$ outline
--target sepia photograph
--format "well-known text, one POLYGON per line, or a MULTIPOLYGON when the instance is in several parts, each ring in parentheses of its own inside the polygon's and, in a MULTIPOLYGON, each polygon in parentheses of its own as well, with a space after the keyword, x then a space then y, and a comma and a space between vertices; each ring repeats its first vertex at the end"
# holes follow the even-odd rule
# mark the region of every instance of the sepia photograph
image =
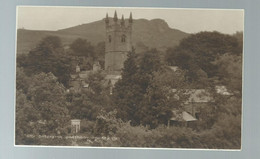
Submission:
POLYGON ((171 8, 84 7, 52 6, 17 6, 16 11, 16 54, 15 121, 15 146, 46 146, 112 148, 159 148, 170 149, 241 150, 242 114, 242 104, 244 24, 244 9, 205 9, 171 8))

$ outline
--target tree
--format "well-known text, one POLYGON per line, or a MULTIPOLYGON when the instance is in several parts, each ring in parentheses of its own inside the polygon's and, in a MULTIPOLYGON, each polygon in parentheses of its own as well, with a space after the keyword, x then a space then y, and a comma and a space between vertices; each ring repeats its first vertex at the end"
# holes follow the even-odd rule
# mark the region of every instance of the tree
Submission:
POLYGON ((137 77, 137 72, 136 55, 134 50, 133 50, 127 54, 128 58, 124 63, 124 67, 122 73, 122 79, 117 82, 113 91, 113 100, 115 104, 117 111, 118 116, 125 121, 132 120, 133 124, 139 124, 139 119, 135 118, 136 108, 142 99, 142 95, 140 86, 136 83, 137 77))
POLYGON ((122 74, 122 79, 117 82, 114 90, 113 97, 118 112, 118 116, 125 121, 129 121, 130 119, 132 125, 138 125, 143 122, 144 118, 143 109, 144 105, 143 105, 146 93, 147 93, 149 85, 150 85, 154 76, 154 72, 160 70, 161 65, 157 50, 153 49, 148 51, 149 52, 144 53, 138 61, 137 57, 133 51, 128 53, 128 58, 124 64, 124 68, 122 74))
POLYGON ((22 69, 17 68, 17 75, 16 107, 16 144, 36 144, 37 139, 29 140, 26 135, 42 135, 65 134, 67 133, 66 127, 67 127, 69 119, 68 107, 69 103, 66 102, 66 94, 64 86, 58 82, 56 77, 51 73, 42 73, 35 75, 31 76, 30 78, 23 74, 22 69), (20 81, 24 81, 25 85, 21 85, 20 81))
POLYGON ((238 31, 240 32, 236 32, 236 33, 232 35, 236 38, 237 38, 238 42, 238 51, 239 49, 242 54, 243 49, 243 36, 244 38, 243 33, 242 31, 238 31))
POLYGON ((89 42, 85 39, 78 38, 70 44, 70 49, 72 50, 71 55, 75 57, 77 61, 77 62, 81 67, 83 69, 87 70, 91 69, 94 62, 95 61, 96 61, 98 56, 97 55, 95 52, 95 48, 92 46, 90 42, 89 42))
POLYGON ((32 144, 38 141, 28 139, 26 136, 26 135, 35 133, 35 129, 32 125, 31 123, 37 122, 39 119, 40 121, 39 114, 32 104, 31 101, 28 100, 25 93, 24 94, 23 90, 16 90, 16 104, 15 113, 16 111, 15 117, 16 115, 15 124, 15 143, 18 144, 32 144))
POLYGON ((72 70, 72 64, 70 58, 64 54, 64 50, 61 46, 61 42, 59 37, 53 36, 48 36, 43 39, 36 48, 31 50, 26 58, 19 59, 17 59, 20 66, 24 68, 26 74, 30 76, 43 72, 46 73, 52 72, 57 78, 58 76, 58 81, 62 83, 66 88, 69 84, 70 74, 72 70), (25 59, 25 63, 20 60, 25 59))
POLYGON ((172 116, 172 109, 183 111, 182 104, 187 100, 188 96, 185 93, 185 89, 189 87, 188 83, 185 80, 185 71, 181 70, 174 71, 167 66, 163 66, 157 71, 153 72, 153 77, 148 87, 143 99, 142 104, 141 102, 142 107, 138 113, 143 117, 142 122, 143 125, 150 125, 151 128, 154 128, 161 124, 166 125, 168 121, 172 116))
POLYGON ((102 105, 96 103, 91 97, 92 96, 93 98, 93 95, 90 96, 91 92, 87 90, 76 93, 74 92, 70 94, 71 102, 71 103, 68 108, 69 110, 70 115, 72 118, 81 119, 87 119, 93 121, 95 121, 99 111, 101 110, 102 106, 102 105))
POLYGON ((241 106, 242 102, 240 97, 233 96, 225 99, 223 101, 223 95, 221 101, 218 101, 217 111, 217 115, 215 117, 215 121, 212 126, 210 130, 206 130, 200 133, 200 141, 208 148, 236 149, 240 149, 241 147, 241 106))
POLYGON ((104 66, 105 64, 105 42, 101 42, 97 44, 94 48, 95 55, 97 58, 97 59, 99 62, 102 68, 106 67, 104 66))
POLYGON ((30 79, 25 73, 23 68, 21 67, 17 67, 16 70, 16 90, 20 90, 24 93, 26 94, 28 90, 28 87, 30 83, 30 82, 29 78, 30 79))
POLYGON ((71 48, 74 54, 74 55, 78 56, 93 57, 93 59, 95 55, 94 54, 94 48, 91 44, 90 42, 89 42, 85 39, 77 38, 79 39, 77 39, 70 44, 70 48, 71 48))
POLYGON ((217 76, 217 66, 211 63, 216 60, 219 56, 226 53, 230 53, 234 55, 240 55, 242 52, 241 47, 239 47, 238 39, 236 37, 215 32, 201 32, 199 33, 190 35, 190 36, 182 40, 179 45, 174 49, 168 51, 167 60, 169 64, 175 64, 184 69, 188 70, 188 75, 191 80, 199 81, 200 79, 198 75, 197 76, 197 71, 201 69, 201 70, 205 72, 209 78, 217 76))
POLYGON ((38 48, 47 49, 47 48, 51 50, 50 51, 61 48, 62 45, 61 40, 59 37, 55 36, 45 36, 47 37, 43 38, 41 42, 39 43, 38 48))
POLYGON ((162 64, 160 60, 159 53, 156 49, 151 49, 143 54, 140 60, 138 69, 137 74, 137 81, 136 81, 141 88, 142 92, 140 93, 144 94, 149 85, 151 80, 152 80, 153 76, 153 72, 159 71, 162 66, 162 64))
POLYGON ((220 84, 224 85, 228 87, 228 90, 235 91, 236 91, 241 94, 242 90, 242 56, 237 55, 233 55, 229 53, 219 56, 213 63, 213 64, 218 66, 218 70, 220 79, 220 84))
POLYGON ((44 73, 40 73, 40 74, 33 76, 33 79, 29 87, 28 91, 27 96, 32 102, 32 104, 35 109, 39 111, 42 120, 46 120, 47 122, 43 131, 48 134, 51 133, 55 133, 60 129, 64 128, 66 126, 69 119, 68 109, 67 108, 69 104, 69 103, 66 102, 66 93, 65 89, 63 85, 57 82, 57 78, 51 73, 46 74, 44 73))
POLYGON ((67 100, 72 103, 71 104, 69 108, 70 113, 73 118, 82 119, 86 119, 90 120, 95 121, 98 114, 101 110, 102 109, 105 111, 109 111, 112 109, 109 92, 109 88, 105 83, 105 74, 101 72, 92 72, 94 73, 90 73, 85 81, 88 85, 88 88, 84 88, 79 92, 73 92, 71 91, 69 95, 68 93, 67 100))

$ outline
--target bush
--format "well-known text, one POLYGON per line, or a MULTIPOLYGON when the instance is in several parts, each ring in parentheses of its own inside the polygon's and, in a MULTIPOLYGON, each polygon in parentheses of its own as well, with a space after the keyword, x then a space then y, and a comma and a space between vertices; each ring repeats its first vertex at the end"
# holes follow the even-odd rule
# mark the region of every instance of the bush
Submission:
POLYGON ((95 125, 95 122, 93 121, 85 120, 81 120, 81 127, 80 132, 83 133, 88 133, 93 134, 94 129, 95 125))

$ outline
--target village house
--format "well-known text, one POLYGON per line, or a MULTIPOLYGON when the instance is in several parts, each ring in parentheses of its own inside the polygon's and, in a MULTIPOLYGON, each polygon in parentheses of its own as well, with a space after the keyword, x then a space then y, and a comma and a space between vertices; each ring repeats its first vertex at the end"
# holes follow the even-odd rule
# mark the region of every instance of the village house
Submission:
MULTIPOLYGON (((182 111, 174 109, 172 110, 173 116, 168 122, 168 126, 173 125, 184 125, 188 126, 197 121, 201 120, 200 116, 201 114, 201 109, 207 107, 211 106, 212 105, 210 104, 214 102, 214 98, 213 96, 210 92, 205 89, 187 89, 183 90, 184 94, 188 96, 186 101, 182 104, 183 109, 182 111)), ((225 86, 215 86, 215 89, 216 93, 225 96, 229 96, 233 94, 229 92, 225 86)), ((177 89, 172 89, 172 92, 177 92, 177 89)), ((177 99, 179 99, 179 96, 176 96, 177 99)))

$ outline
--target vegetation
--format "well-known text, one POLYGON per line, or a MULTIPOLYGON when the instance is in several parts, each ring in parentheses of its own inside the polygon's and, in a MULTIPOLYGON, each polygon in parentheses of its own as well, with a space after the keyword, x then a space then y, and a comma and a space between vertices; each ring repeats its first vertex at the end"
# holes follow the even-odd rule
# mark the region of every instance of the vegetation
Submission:
POLYGON ((49 135, 58 134, 62 135, 66 134, 66 127, 70 119, 69 114, 67 107, 70 104, 66 102, 65 89, 63 85, 57 82, 57 78, 51 73, 42 73, 31 76, 30 78, 26 76, 22 69, 17 68, 17 79, 16 104, 16 143, 25 144, 34 144, 30 143, 26 140, 26 134, 41 135, 49 135))
POLYGON ((240 56, 241 58, 242 52, 242 48, 240 43, 239 45, 239 40, 234 36, 227 35, 216 32, 199 32, 201 33, 194 34, 182 40, 178 46, 174 48, 168 49, 167 53, 166 60, 170 65, 176 65, 183 69, 187 70, 187 77, 190 82, 196 82, 199 86, 201 80, 204 84, 205 79, 210 78, 214 78, 218 77, 222 70, 218 68, 220 66, 213 63, 222 56, 228 53, 234 56, 240 56))
POLYGON ((46 37, 39 43, 37 47, 31 50, 28 55, 24 55, 18 56, 17 61, 18 68, 19 67, 23 67, 26 74, 29 76, 43 72, 46 73, 52 72, 58 79, 58 81, 64 85, 66 87, 68 87, 69 82, 70 78, 70 74, 72 71, 72 64, 70 58, 64 54, 64 51, 61 44, 61 40, 57 37, 53 36, 50 36, 46 37))
POLYGON ((81 91, 79 92, 75 92, 71 91, 71 92, 67 94, 67 101, 71 103, 71 104, 68 108, 70 112, 72 118, 81 119, 87 119, 91 121, 95 121, 99 113, 102 109, 111 110, 110 105, 111 104, 109 96, 109 87, 103 85, 104 81, 104 74, 103 74, 99 72, 95 73, 91 73, 85 81, 89 84, 89 88, 81 91))
POLYGON ((190 36, 182 40, 178 46, 169 48, 166 52, 145 48, 142 53, 137 54, 134 49, 128 53, 128 59, 125 61, 121 79, 115 85, 112 96, 110 93, 110 83, 106 80, 104 71, 90 72, 84 82, 89 85, 79 90, 70 90, 70 75, 75 73, 75 65, 80 65, 86 70, 90 70, 94 62, 98 61, 104 65, 104 43, 93 45, 85 39, 77 39, 69 45, 70 49, 64 49, 60 37, 50 36, 46 37, 33 49, 26 55, 17 56, 16 93, 16 144, 57 145, 102 146, 149 147, 190 148, 232 148, 239 149, 241 145, 242 65, 242 32, 234 35, 227 35, 216 32, 201 32, 190 36), (168 127, 168 122, 172 117, 179 118, 178 114, 174 114, 172 110, 178 110, 178 113, 186 110, 184 106, 190 98, 186 91, 191 89, 203 89, 210 93, 213 100, 207 103, 206 108, 201 106, 199 120, 190 126, 183 121, 181 125, 168 127), (81 139, 67 138, 75 135, 70 130, 70 122, 72 118, 81 119, 82 126, 78 136, 85 137, 81 139), (216 92, 215 86, 226 86, 228 95, 224 95, 216 92), (53 140, 45 139, 43 135, 54 136, 53 140), (178 70, 173 70, 172 66, 178 66, 178 70))

